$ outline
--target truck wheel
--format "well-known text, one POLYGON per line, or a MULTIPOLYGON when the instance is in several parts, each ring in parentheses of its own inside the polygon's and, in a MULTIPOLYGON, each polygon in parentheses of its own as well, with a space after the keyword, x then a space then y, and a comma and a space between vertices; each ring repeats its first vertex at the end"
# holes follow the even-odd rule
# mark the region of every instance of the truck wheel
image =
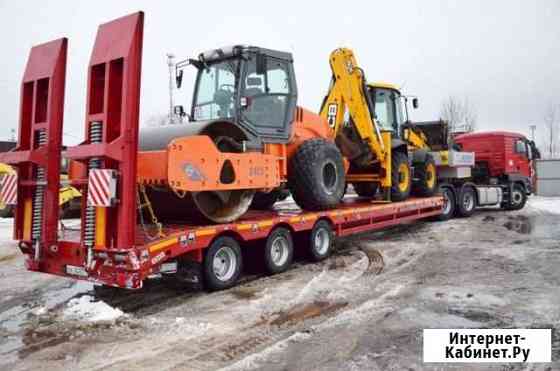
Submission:
POLYGON ((392 156, 391 173, 391 201, 402 201, 408 199, 411 189, 411 171, 407 156, 401 152, 393 152, 392 156))
POLYGON ((273 230, 268 237, 265 246, 264 259, 266 271, 271 274, 277 274, 286 271, 291 265, 293 257, 293 242, 291 233, 287 228, 280 227, 273 230))
POLYGON ((415 178, 419 179, 413 183, 413 194, 423 197, 431 197, 436 193, 437 189, 437 176, 436 165, 434 160, 432 156, 428 154, 426 157, 424 162, 418 163, 414 166, 415 178))
POLYGON ((377 193, 378 187, 378 183, 370 182, 355 182, 357 183, 352 183, 352 185, 355 191, 358 196, 363 197, 374 198, 377 193))
POLYGON ((0 218, 8 218, 13 217, 13 206, 4 204, 3 203, 0 207, 0 218))
POLYGON ((442 187, 441 192, 443 199, 443 207, 442 214, 438 215, 434 220, 441 221, 446 221, 452 218, 455 212, 456 206, 456 202, 455 195, 453 191, 450 187, 442 187))
POLYGON ((309 256, 312 261, 317 262, 321 261, 325 259, 331 254, 334 243, 334 233, 330 223, 325 220, 319 220, 314 226, 309 236, 309 256))
POLYGON ((332 208, 338 205, 344 195, 345 181, 345 172, 341 153, 334 143, 329 142, 323 139, 310 139, 301 144, 291 159, 289 166, 289 184, 292 195, 296 203, 304 210, 322 210, 332 208))
POLYGON ((515 183, 512 188, 509 202, 505 206, 505 210, 519 210, 523 209, 526 203, 527 199, 527 195, 523 186, 517 183, 515 183))
POLYGON ((225 289, 233 286, 236 282, 241 274, 242 262, 242 257, 240 247, 237 241, 231 237, 223 236, 213 241, 206 252, 203 264, 203 270, 206 288, 212 291, 225 289))
POLYGON ((476 196, 474 188, 470 186, 465 186, 461 188, 458 194, 456 205, 456 214, 461 217, 470 217, 474 213, 476 206, 476 196))

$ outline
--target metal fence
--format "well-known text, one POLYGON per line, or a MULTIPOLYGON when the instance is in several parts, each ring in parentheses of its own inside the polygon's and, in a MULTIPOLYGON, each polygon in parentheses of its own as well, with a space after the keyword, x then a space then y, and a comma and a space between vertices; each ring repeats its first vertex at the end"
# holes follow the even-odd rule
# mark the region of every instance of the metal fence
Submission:
POLYGON ((560 197, 560 159, 551 159, 547 160, 536 160, 536 195, 543 196, 554 197, 552 196, 560 197))

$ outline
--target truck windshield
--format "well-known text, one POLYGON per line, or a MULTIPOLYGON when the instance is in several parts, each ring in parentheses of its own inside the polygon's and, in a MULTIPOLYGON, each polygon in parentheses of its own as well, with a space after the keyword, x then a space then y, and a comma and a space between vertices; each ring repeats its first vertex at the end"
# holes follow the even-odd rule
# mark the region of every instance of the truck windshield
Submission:
POLYGON ((193 104, 193 118, 195 121, 234 117, 235 114, 234 103, 236 93, 238 65, 239 61, 234 59, 230 59, 213 63, 205 68, 199 68, 195 90, 193 104))

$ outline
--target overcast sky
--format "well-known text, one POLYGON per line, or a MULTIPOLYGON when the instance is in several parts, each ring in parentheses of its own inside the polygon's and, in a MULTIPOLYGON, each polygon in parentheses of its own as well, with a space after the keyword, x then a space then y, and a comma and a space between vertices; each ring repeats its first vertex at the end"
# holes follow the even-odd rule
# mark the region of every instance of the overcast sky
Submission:
MULTIPOLYGON (((370 81, 388 81, 404 87, 404 92, 419 96, 421 108, 411 114, 414 120, 439 119, 441 102, 449 95, 468 98, 477 109, 479 130, 505 129, 527 133, 530 122, 537 125, 537 139, 543 135, 542 123, 545 107, 551 102, 560 103, 560 1, 430 1, 333 1, 128 1, 0 1, 0 43, 2 54, 0 61, 0 139, 8 139, 12 128, 17 128, 20 83, 30 47, 65 35, 69 40, 65 112, 65 144, 73 144, 83 137, 87 67, 97 27, 101 23, 143 9, 146 14, 142 86, 141 121, 154 114, 167 112, 168 105, 166 53, 171 52, 181 58, 195 55, 204 50, 231 44, 250 44, 293 52, 299 92, 299 105, 317 112, 331 77, 327 58, 333 49, 342 46, 353 48, 370 81)), ((182 90, 176 94, 176 103, 190 107, 191 79, 185 78, 182 90)))

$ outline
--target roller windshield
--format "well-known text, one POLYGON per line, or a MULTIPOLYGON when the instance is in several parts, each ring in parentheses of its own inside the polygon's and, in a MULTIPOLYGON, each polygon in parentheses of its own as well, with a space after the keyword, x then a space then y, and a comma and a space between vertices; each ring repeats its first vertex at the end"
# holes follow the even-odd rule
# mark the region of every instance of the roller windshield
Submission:
POLYGON ((193 103, 193 117, 195 121, 225 118, 231 118, 235 116, 235 111, 236 79, 239 61, 235 59, 229 59, 210 64, 205 68, 200 68, 198 74, 193 103))

